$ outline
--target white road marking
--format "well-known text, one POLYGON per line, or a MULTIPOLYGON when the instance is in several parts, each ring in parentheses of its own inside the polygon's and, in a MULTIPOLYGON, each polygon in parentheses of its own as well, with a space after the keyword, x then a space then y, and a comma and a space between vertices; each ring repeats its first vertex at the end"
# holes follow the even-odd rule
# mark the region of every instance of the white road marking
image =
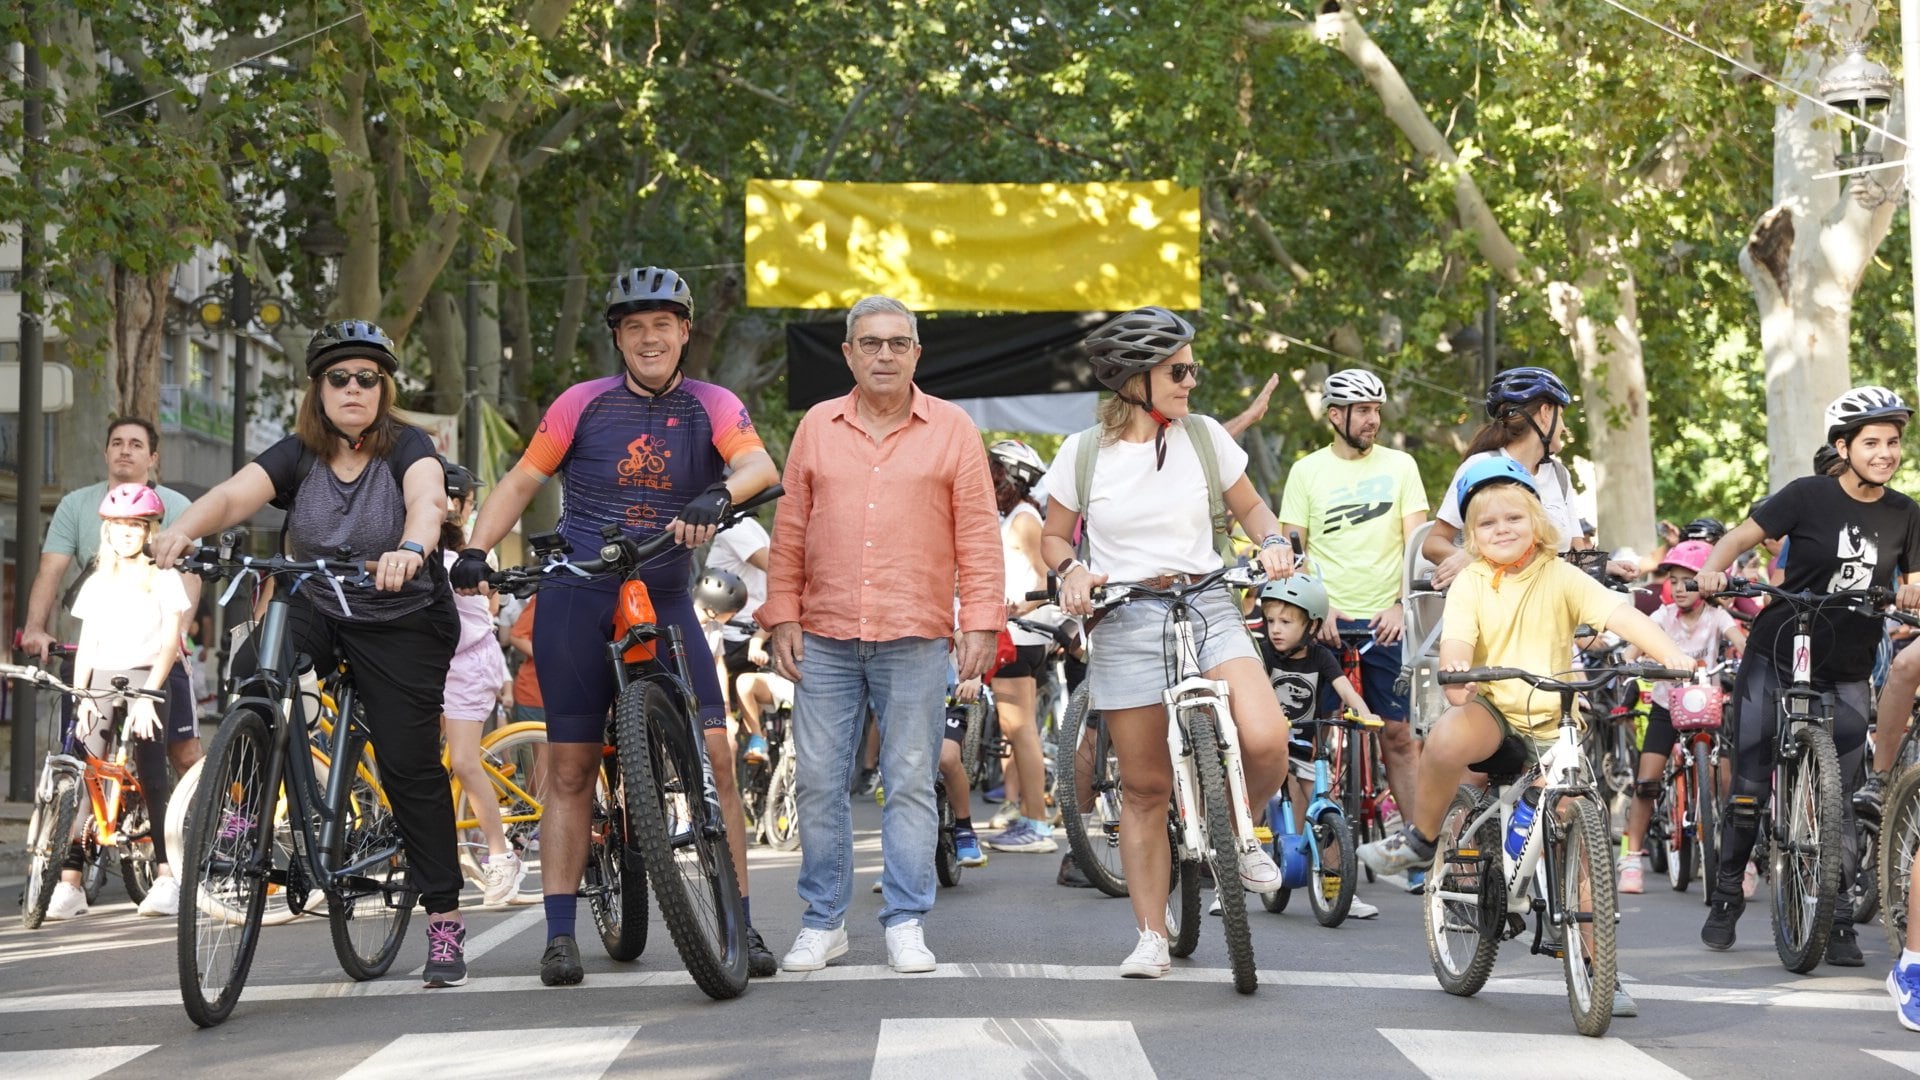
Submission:
POLYGON ((127 1063, 156 1048, 158 1044, 148 1045, 0 1052, 0 1075, 12 1080, 89 1080, 127 1063))
POLYGON ((1067 1080, 1157 1080, 1130 1022, 972 1018, 968 1019, 883 1019, 870 1080, 921 1080, 936 1075, 943 1080, 997 1080, 1004 1077, 1041 1077, 1067 1080))
POLYGON ((1865 1052, 1911 1074, 1920 1075, 1920 1051, 1889 1051, 1866 1049, 1865 1052))
POLYGON ((1577 1035, 1522 1034, 1498 1032, 1406 1029, 1378 1029, 1412 1064, 1434 1080, 1477 1080, 1502 1070, 1491 1066, 1495 1062, 1552 1062, 1549 1070, 1556 1080, 1617 1080, 1624 1076, 1639 1080, 1687 1080, 1686 1076, 1618 1038, 1589 1038, 1577 1035))
MULTIPOLYGON (((767 990, 808 982, 917 981, 948 979, 1031 979, 1122 984, 1113 965, 985 964, 941 964, 931 973, 901 974, 884 965, 833 966, 812 973, 780 973, 775 979, 755 981, 756 988, 767 990)), ((1885 994, 1824 993, 1767 989, 1723 989, 1642 983, 1632 989, 1636 999, 1694 1004, 1879 1012, 1889 1007, 1885 994)), ((241 1008, 249 1001, 281 1001, 394 996, 427 992, 438 998, 462 994, 543 990, 536 975, 476 977, 457 990, 424 991, 413 978, 392 978, 376 981, 248 985, 241 996, 241 1008)), ((1278 987, 1443 993, 1430 975, 1411 975, 1260 970, 1259 983, 1278 987)), ((179 1006, 176 990, 0 996, 0 1012, 179 1006)), ((609 989, 626 990, 693 986, 691 978, 683 971, 591 971, 582 987, 557 992, 609 989)), ((1491 981, 1481 993, 1563 997, 1565 985, 1558 979, 1511 979, 1491 981)), ((1230 984, 1230 969, 1177 966, 1158 983, 1230 984)), ((1127 982, 1148 994, 1152 983, 1127 982)))
POLYGON ((579 1027, 483 1030, 472 1030, 439 1034, 411 1034, 397 1038, 341 1076, 339 1080, 414 1080, 426 1073, 438 1080, 493 1080, 505 1070, 519 1080, 598 1080, 640 1029, 636 1027, 579 1027))

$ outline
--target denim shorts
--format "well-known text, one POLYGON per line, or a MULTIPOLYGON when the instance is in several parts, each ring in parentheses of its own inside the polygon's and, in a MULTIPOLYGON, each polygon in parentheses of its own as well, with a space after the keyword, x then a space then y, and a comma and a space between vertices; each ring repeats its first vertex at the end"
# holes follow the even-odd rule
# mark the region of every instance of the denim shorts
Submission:
MULTIPOLYGON (((1141 599, 1111 611, 1099 623, 1091 636, 1088 672, 1093 708, 1110 710, 1162 704, 1162 692, 1171 684, 1170 671, 1173 665, 1169 603, 1141 599)), ((1243 657, 1258 660, 1242 616, 1225 587, 1209 590, 1192 603, 1199 617, 1191 619, 1200 669, 1204 672, 1228 660, 1243 657)))

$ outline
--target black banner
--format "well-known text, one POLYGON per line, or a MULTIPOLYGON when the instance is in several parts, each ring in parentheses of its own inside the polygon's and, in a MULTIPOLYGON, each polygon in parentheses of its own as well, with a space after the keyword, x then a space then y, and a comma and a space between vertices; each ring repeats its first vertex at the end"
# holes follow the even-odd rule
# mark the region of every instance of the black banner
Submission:
MULTIPOLYGON (((945 316, 918 320, 923 349, 914 381, 927 394, 947 399, 1091 391, 1098 389, 1080 345, 1085 336, 1109 318, 1103 311, 982 316, 945 316)), ((832 321, 787 324, 788 408, 802 409, 849 392, 855 384, 840 347, 846 334, 844 318, 832 321)))

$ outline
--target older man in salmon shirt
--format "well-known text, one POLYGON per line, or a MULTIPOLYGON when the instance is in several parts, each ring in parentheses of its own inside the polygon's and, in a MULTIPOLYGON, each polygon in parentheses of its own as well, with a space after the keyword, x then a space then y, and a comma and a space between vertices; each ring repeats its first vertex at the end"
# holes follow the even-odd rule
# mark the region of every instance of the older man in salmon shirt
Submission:
POLYGON ((984 674, 1004 619, 1002 547, 988 462, 977 429, 960 407, 922 393, 912 382, 921 352, 914 313, 890 297, 864 298, 849 311, 843 351, 857 386, 849 395, 813 406, 793 436, 770 552, 768 595, 758 620, 770 629, 774 670, 796 683, 793 730, 802 861, 797 890, 806 904, 801 931, 782 962, 785 971, 817 971, 849 949, 843 918, 850 902, 854 871, 849 787, 870 699, 877 713, 881 735, 880 769, 885 787, 881 924, 885 927, 889 964, 896 972, 931 972, 936 965, 922 928, 936 893, 934 855, 938 825, 934 791, 943 728, 950 648, 961 680, 984 674))

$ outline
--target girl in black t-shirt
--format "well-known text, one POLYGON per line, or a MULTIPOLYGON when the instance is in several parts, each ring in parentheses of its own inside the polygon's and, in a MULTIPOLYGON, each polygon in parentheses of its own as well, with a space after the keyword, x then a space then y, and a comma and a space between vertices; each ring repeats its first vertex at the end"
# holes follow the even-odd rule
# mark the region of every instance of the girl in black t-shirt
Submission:
MULTIPOLYGON (((1821 593, 1895 584, 1896 569, 1920 566, 1920 505, 1886 486, 1901 462, 1901 438, 1912 412, 1897 395, 1879 386, 1852 389, 1827 407, 1827 438, 1845 466, 1835 475, 1802 477, 1753 507, 1750 516, 1717 544, 1697 579, 1708 595, 1726 587, 1725 571, 1737 555, 1765 539, 1788 539, 1783 589, 1821 593)), ((1702 941, 1714 949, 1730 949, 1745 902, 1743 878, 1769 797, 1776 739, 1775 691, 1791 681, 1794 613, 1782 603, 1765 608, 1754 622, 1735 688, 1737 714, 1733 796, 1722 824, 1718 866, 1702 941)), ((1881 620, 1835 608, 1815 615, 1812 677, 1815 687, 1834 696, 1834 734, 1842 778, 1859 774, 1872 695, 1868 682, 1882 630, 1881 620)), ((1849 890, 1841 890, 1826 955, 1830 964, 1861 967, 1849 890)), ((1852 882, 1857 874, 1859 843, 1850 799, 1843 799, 1842 881, 1852 882)), ((1900 607, 1920 608, 1920 585, 1908 583, 1899 588, 1900 607)))

